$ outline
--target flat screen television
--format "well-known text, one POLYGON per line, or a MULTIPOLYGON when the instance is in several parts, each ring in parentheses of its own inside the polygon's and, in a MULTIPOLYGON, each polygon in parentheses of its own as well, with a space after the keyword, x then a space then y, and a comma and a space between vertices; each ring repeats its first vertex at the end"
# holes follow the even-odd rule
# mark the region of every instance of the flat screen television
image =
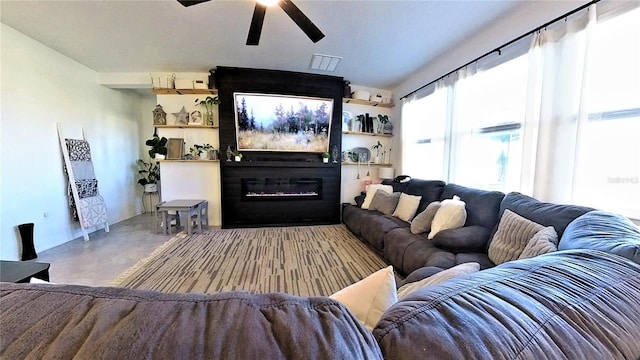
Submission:
POLYGON ((330 133, 333 108, 333 99, 297 96, 249 93, 234 93, 237 145, 238 151, 266 151, 320 153, 328 152, 330 144, 330 133))

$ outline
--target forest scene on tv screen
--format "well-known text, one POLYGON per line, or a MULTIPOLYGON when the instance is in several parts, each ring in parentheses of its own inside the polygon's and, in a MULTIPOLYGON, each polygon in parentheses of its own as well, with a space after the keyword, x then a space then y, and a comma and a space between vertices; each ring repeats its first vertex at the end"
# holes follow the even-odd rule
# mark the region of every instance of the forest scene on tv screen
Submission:
POLYGON ((329 151, 329 140, 333 100, 329 99, 290 96, 236 93, 234 97, 236 109, 236 126, 238 150, 312 152, 316 153, 329 151))

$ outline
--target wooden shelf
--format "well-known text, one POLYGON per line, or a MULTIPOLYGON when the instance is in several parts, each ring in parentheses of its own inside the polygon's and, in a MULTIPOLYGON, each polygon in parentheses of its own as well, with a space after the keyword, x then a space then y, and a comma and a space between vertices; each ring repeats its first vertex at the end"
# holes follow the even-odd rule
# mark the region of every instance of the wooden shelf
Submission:
POLYGON ((211 129, 216 129, 220 128, 218 126, 206 125, 186 125, 182 124, 184 125, 154 125, 154 127, 159 128, 187 128, 196 129, 200 128, 200 129, 204 128, 211 129))
POLYGON ((377 106, 387 108, 393 108, 395 105, 392 103, 383 103, 363 100, 351 98, 343 98, 343 103, 347 103, 363 105, 377 106))
MULTIPOLYGON (((390 167, 393 165, 390 163, 362 163, 361 161, 360 166, 368 166, 366 165, 375 166, 390 167)), ((344 161, 340 164, 345 165, 358 165, 358 162, 344 161)))
POLYGON ((163 160, 157 160, 155 161, 162 162, 220 162, 220 160, 203 160, 199 159, 189 160, 185 159, 177 160, 170 159, 167 159, 163 160))
POLYGON ((374 136, 385 137, 393 137, 393 134, 389 134, 371 133, 362 132, 352 131, 344 131, 342 132, 343 134, 354 135, 374 136))
POLYGON ((203 94, 216 94, 218 93, 216 89, 173 89, 153 88, 152 90, 154 94, 161 95, 182 95, 203 94))

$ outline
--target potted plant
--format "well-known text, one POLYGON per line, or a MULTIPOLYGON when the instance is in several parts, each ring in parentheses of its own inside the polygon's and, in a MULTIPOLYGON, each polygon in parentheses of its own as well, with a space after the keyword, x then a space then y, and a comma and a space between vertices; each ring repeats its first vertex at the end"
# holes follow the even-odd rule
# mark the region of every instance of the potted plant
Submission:
POLYGON ((377 141, 377 144, 372 146, 372 150, 376 150, 376 155, 374 159, 374 163, 379 163, 380 161, 380 150, 381 150, 383 146, 380 142, 381 141, 377 141))
POLYGON ((322 155, 323 163, 328 163, 330 157, 330 153, 328 152, 324 152, 322 155))
POLYGON ((240 162, 243 156, 244 155, 237 150, 233 150, 232 153, 236 162, 240 162))
POLYGON ((160 179, 160 167, 158 163, 151 161, 147 162, 141 159, 137 160, 138 169, 138 173, 141 177, 137 182, 144 187, 144 192, 149 193, 157 192, 157 183, 160 179))
POLYGON ((199 144, 194 144, 190 149, 190 153, 192 154, 194 158, 199 158, 202 160, 208 160, 209 158, 210 151, 214 150, 213 146, 209 144, 197 145, 199 144))
POLYGON ((159 137, 154 135, 154 137, 150 139, 146 140, 145 145, 152 147, 148 152, 151 158, 161 160, 165 158, 168 152, 167 146, 168 139, 165 137, 159 137))
POLYGON ((212 97, 213 96, 208 96, 202 100, 196 98, 195 101, 196 105, 200 105, 205 107, 204 121, 206 125, 214 125, 214 120, 213 111, 214 107, 221 103, 218 96, 212 97))
POLYGON ((378 114, 378 117, 380 124, 378 131, 378 133, 388 134, 392 134, 393 125, 390 122, 388 115, 386 115, 378 114))

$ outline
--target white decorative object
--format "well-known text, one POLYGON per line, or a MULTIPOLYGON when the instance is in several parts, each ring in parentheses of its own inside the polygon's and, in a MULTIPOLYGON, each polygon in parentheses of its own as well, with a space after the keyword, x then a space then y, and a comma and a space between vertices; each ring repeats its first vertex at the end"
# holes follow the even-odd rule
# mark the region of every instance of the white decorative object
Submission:
POLYGON ((353 98, 360 100, 369 101, 370 99, 370 92, 362 90, 357 90, 353 92, 353 98))

